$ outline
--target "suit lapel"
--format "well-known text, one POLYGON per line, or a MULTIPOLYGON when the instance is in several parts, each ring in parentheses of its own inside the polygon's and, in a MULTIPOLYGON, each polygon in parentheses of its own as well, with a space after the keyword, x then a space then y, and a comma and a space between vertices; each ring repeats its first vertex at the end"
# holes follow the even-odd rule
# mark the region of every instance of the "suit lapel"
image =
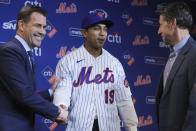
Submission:
POLYGON ((165 88, 163 92, 162 98, 167 94, 171 87, 173 81, 177 72, 181 66, 185 58, 185 56, 190 48, 190 42, 189 42, 191 38, 190 38, 183 48, 182 48, 175 61, 173 65, 169 75, 167 79, 165 88))
MULTIPOLYGON (((24 55, 26 62, 27 60, 26 64, 27 63, 29 67, 31 67, 31 63, 30 63, 28 54, 27 54, 25 49, 21 43, 19 43, 21 42, 14 38, 11 40, 17 45, 19 46, 17 47, 20 47, 23 53, 23 57, 24 55)), ((33 74, 33 71, 32 72, 33 74)))
POLYGON ((25 49, 21 43, 20 44, 20 40, 19 42, 16 38, 14 38, 10 41, 14 41, 12 42, 14 43, 20 48, 21 48, 23 55, 25 58, 26 64, 27 62, 28 70, 32 71, 31 72, 31 78, 33 81, 33 85, 35 89, 36 83, 35 74, 31 68, 31 63, 30 63, 28 54, 27 54, 25 49))

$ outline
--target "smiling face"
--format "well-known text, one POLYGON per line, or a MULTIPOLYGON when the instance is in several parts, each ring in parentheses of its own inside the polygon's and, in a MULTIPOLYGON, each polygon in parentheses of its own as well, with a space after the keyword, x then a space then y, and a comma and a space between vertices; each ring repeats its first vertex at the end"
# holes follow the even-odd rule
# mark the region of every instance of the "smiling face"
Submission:
POLYGON ((92 49, 97 50, 101 50, 104 45, 105 42, 107 37, 107 28, 105 24, 98 24, 92 27, 87 28, 89 29, 84 29, 82 32, 82 33, 85 38, 86 42, 86 46, 87 46, 92 49))
POLYGON ((162 15, 160 15, 159 22, 160 26, 158 30, 158 34, 162 37, 162 39, 166 44, 170 44, 170 46, 173 42, 174 34, 174 29, 172 25, 172 21, 171 23, 169 23, 166 21, 164 19, 162 15))
POLYGON ((34 47, 41 46, 41 43, 43 39, 46 34, 46 17, 41 14, 37 12, 35 12, 31 14, 30 20, 26 23, 22 20, 21 19, 18 23, 20 32, 19 34, 29 45, 32 50, 34 47))

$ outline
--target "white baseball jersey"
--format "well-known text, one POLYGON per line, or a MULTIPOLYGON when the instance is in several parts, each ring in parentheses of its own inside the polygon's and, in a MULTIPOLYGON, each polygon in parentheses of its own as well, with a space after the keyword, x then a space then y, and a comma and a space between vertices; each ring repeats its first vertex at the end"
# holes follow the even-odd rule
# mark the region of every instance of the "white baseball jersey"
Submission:
POLYGON ((62 77, 63 79, 59 84, 57 88, 54 93, 54 104, 58 105, 62 104, 69 108, 68 123, 66 131, 91 131, 93 126, 94 118, 98 119, 99 127, 100 131, 120 131, 120 121, 116 104, 117 101, 130 100, 132 103, 130 89, 125 78, 125 74, 122 66, 120 62, 114 57, 109 53, 106 50, 102 49, 102 53, 99 57, 95 58, 85 49, 83 45, 81 47, 69 54, 65 56, 61 59, 57 65, 56 72, 56 78, 62 77))

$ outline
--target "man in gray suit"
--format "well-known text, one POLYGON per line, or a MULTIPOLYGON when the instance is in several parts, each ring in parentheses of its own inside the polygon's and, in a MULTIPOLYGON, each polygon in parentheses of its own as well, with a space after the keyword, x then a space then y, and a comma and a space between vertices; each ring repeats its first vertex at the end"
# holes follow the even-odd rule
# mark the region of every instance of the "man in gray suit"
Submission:
POLYGON ((174 2, 176 3, 171 3, 161 8, 157 11, 160 15, 159 21, 160 25, 158 33, 162 38, 165 43, 170 45, 170 54, 167 62, 161 77, 156 97, 157 116, 158 126, 160 131, 196 131, 196 81, 195 83, 196 77, 196 42, 192 38, 189 33, 189 29, 191 28, 192 22, 192 16, 188 5, 182 2, 174 2))

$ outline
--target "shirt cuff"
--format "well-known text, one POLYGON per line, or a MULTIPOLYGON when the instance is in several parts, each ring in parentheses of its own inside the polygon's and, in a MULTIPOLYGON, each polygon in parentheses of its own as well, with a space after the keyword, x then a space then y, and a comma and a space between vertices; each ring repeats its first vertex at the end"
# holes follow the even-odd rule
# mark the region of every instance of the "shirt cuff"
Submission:
POLYGON ((50 97, 51 96, 53 96, 53 90, 49 89, 48 89, 50 97))

